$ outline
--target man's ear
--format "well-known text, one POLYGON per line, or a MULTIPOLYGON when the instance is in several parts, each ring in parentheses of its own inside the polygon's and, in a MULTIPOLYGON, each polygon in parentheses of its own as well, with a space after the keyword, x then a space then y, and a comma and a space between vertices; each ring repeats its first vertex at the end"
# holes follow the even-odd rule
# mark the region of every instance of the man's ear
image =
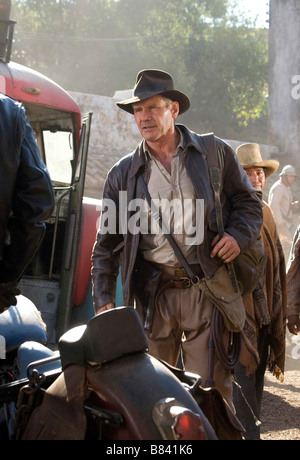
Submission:
POLYGON ((179 103, 176 101, 175 100, 172 104, 171 111, 173 118, 176 119, 178 117, 179 113, 179 103))

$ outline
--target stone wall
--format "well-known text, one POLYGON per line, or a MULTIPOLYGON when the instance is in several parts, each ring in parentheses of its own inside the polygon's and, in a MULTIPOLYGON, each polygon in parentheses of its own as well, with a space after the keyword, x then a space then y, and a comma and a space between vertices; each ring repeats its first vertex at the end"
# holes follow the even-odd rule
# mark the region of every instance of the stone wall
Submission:
POLYGON ((93 112, 89 151, 86 180, 85 195, 94 198, 99 198, 102 196, 103 186, 107 173, 112 166, 122 157, 132 151, 141 140, 139 132, 134 121, 133 116, 120 109, 116 106, 116 100, 109 97, 79 93, 70 92, 71 96, 75 99, 82 113, 93 112))
MULTIPOLYGON (((105 179, 108 171, 120 158, 134 150, 141 140, 140 134, 136 126, 135 121, 133 116, 120 109, 116 105, 116 98, 72 92, 71 95, 75 100, 79 106, 82 113, 93 112, 88 162, 86 179, 85 196, 96 198, 101 198, 105 179)), ((266 145, 260 145, 261 152, 264 159, 274 158, 278 157, 278 151, 277 147, 266 145)), ((235 150, 241 144, 248 141, 231 140, 226 139, 226 142, 235 150)))

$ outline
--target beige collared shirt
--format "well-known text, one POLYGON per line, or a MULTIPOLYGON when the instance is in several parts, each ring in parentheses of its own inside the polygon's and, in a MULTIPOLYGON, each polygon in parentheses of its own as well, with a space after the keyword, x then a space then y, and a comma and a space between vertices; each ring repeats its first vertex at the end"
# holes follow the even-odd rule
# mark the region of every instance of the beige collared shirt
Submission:
MULTIPOLYGON (((170 174, 159 161, 154 158, 151 154, 145 141, 144 142, 144 150, 148 159, 148 164, 150 172, 150 176, 148 187, 151 197, 157 208, 160 208, 162 217, 168 228, 175 238, 185 256, 190 264, 198 264, 195 241, 193 237, 197 234, 196 227, 196 197, 194 188, 185 168, 183 160, 184 156, 185 141, 180 131, 180 140, 175 154, 172 159, 170 174)), ((159 264, 163 264, 172 267, 176 267, 180 266, 172 248, 163 234, 150 209, 147 203, 145 203, 145 211, 143 217, 143 222, 148 224, 148 234, 143 233, 140 245, 141 250, 145 259, 159 264)))

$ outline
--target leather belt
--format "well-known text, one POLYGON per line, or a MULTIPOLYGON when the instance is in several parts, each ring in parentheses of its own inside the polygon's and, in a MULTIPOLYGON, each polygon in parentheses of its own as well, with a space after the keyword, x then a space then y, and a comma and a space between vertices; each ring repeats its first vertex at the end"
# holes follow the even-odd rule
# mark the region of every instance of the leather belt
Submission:
MULTIPOLYGON (((169 267, 164 265, 154 264, 163 272, 161 288, 162 286, 164 290, 171 288, 182 289, 186 289, 196 284, 194 279, 191 279, 188 275, 186 271, 183 267, 169 267)), ((200 266, 201 265, 191 265, 191 269, 195 275, 195 279, 200 279, 204 277, 204 274, 200 266)))
POLYGON ((157 303, 160 297, 163 293, 169 289, 175 288, 176 289, 187 289, 193 286, 194 284, 190 278, 186 277, 179 280, 162 280, 160 287, 155 300, 157 306, 157 303))
POLYGON ((179 280, 173 280, 167 281, 166 285, 164 286, 167 288, 186 289, 187 289, 194 285, 193 284, 191 279, 187 277, 186 277, 179 280))
MULTIPOLYGON (((165 265, 159 264, 155 264, 159 269, 159 270, 163 272, 164 278, 179 280, 182 278, 189 278, 189 277, 186 271, 183 267, 170 267, 165 265)), ((191 268, 194 274, 203 279, 204 275, 204 274, 200 266, 201 265, 191 265, 191 268)))

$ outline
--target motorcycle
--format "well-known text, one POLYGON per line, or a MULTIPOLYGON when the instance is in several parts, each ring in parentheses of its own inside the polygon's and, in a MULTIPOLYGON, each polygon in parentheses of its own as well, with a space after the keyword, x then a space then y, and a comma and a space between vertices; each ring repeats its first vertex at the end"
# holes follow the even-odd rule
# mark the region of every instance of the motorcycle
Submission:
MULTIPOLYGON (((87 324, 72 328, 59 339, 57 352, 48 348, 45 326, 34 304, 23 296, 19 296, 17 305, 0 314, 0 336, 5 337, 7 358, 1 361, 0 410, 0 435, 2 439, 30 440, 34 439, 103 440, 109 441, 130 440, 214 440, 218 438, 208 419, 200 407, 209 392, 201 389, 201 377, 170 366, 148 355, 146 337, 136 310, 129 307, 119 307, 93 317, 87 324)), ((241 432, 237 423, 235 430, 241 432)))

